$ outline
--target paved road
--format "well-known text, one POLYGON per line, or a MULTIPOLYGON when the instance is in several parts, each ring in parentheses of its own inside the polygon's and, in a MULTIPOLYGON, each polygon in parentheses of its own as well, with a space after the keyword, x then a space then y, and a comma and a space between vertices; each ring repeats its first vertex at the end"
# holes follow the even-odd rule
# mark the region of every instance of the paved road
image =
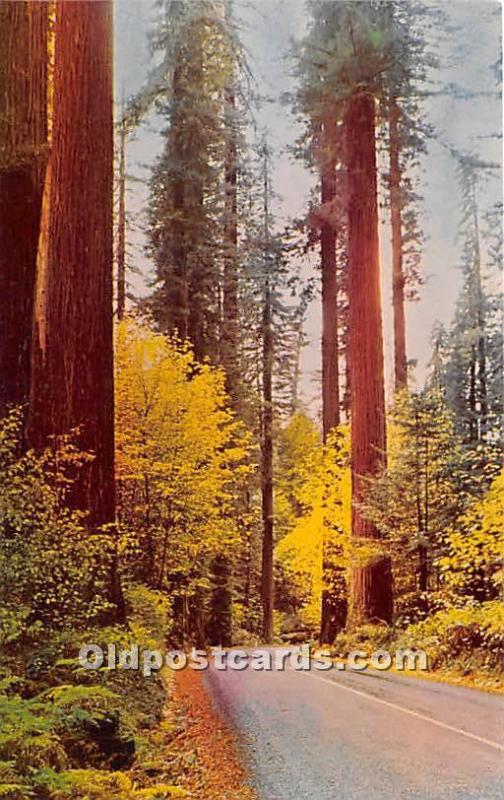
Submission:
POLYGON ((395 797, 413 800, 504 800, 504 705, 502 698, 473 690, 380 672, 299 672, 288 668, 283 672, 216 670, 213 665, 206 675, 207 685, 220 711, 229 718, 237 730, 254 785, 261 800, 387 800, 395 797))

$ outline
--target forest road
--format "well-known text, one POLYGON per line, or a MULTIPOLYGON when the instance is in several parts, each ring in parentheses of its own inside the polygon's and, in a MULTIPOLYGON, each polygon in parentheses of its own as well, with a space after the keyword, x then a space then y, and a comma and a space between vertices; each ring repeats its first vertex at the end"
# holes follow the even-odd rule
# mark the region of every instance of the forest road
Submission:
POLYGON ((220 713, 228 718, 237 733, 252 783, 260 800, 388 800, 393 797, 422 800, 502 800, 504 793, 504 705, 502 697, 431 681, 384 672, 298 671, 288 668, 283 671, 217 670, 214 663, 205 674, 206 685, 220 713))

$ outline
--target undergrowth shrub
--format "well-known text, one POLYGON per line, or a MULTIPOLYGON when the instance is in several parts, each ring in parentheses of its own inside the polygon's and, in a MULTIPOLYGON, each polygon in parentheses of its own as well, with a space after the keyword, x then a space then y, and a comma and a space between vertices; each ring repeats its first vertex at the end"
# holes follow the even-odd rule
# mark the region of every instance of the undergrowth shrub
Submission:
POLYGON ((466 673, 478 669, 503 671, 504 641, 504 608, 500 601, 491 601, 482 604, 460 608, 453 607, 439 611, 424 621, 408 626, 399 639, 398 646, 421 648, 427 651, 431 668, 448 667, 455 667, 466 673))
POLYGON ((19 445, 20 415, 13 411, 0 425, 0 799, 62 800, 67 797, 85 800, 130 800, 138 798, 182 797, 182 791, 168 783, 142 789, 123 771, 130 768, 146 731, 159 721, 166 693, 159 673, 145 679, 138 670, 114 669, 86 670, 79 664, 78 653, 82 644, 99 644, 107 652, 108 645, 115 645, 118 652, 138 645, 140 649, 162 649, 170 635, 173 617, 170 601, 161 593, 137 584, 124 589, 129 614, 127 626, 102 627, 108 611, 107 590, 109 559, 116 546, 108 533, 88 531, 83 515, 65 507, 65 497, 79 466, 86 458, 66 439, 43 454, 22 453, 19 445))
POLYGON ((344 658, 350 651, 360 649, 364 650, 370 654, 375 650, 386 648, 391 644, 392 636, 391 628, 383 624, 364 624, 352 630, 344 631, 340 632, 336 637, 332 647, 333 654, 344 658))

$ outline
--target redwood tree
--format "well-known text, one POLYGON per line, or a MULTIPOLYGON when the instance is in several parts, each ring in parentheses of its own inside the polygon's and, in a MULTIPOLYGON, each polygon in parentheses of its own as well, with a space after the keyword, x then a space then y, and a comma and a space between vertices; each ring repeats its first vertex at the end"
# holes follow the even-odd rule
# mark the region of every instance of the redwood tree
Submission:
POLYGON ((112 2, 56 2, 54 84, 54 107, 51 154, 44 192, 35 303, 32 351, 32 375, 28 429, 29 442, 36 447, 46 446, 52 439, 78 429, 78 447, 94 456, 79 469, 70 499, 72 505, 88 513, 91 527, 113 522, 115 518, 112 304, 113 224, 113 149, 112 2))
MULTIPOLYGON (((348 100, 345 113, 346 157, 348 188, 349 319, 349 354, 351 397, 352 534, 357 545, 365 545, 379 537, 378 530, 363 514, 359 506, 365 496, 367 479, 377 474, 384 461, 386 442, 383 355, 378 227, 376 152, 375 131, 375 99, 369 92, 356 90, 348 100)), ((368 620, 392 621, 392 589, 390 559, 377 553, 365 563, 354 568, 351 578, 351 604, 353 625, 368 620)))
POLYGON ((0 281, 2 288, 0 295, 0 416, 12 405, 25 403, 28 398, 31 330, 37 247, 47 146, 47 2, 18 2, 7 0, 0 4, 0 281))

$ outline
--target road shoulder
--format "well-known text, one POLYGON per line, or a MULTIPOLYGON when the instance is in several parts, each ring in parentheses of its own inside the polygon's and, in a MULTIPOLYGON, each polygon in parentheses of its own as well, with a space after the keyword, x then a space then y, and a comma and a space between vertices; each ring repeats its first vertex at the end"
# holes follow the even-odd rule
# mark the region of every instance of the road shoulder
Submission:
POLYGON ((189 792, 188 797, 198 800, 257 800, 257 796, 249 784, 246 771, 242 765, 234 734, 231 729, 219 715, 205 688, 201 672, 190 669, 177 672, 173 687, 173 701, 176 711, 183 721, 182 729, 177 742, 177 750, 181 759, 187 767, 184 771, 185 777, 182 785, 189 792))

